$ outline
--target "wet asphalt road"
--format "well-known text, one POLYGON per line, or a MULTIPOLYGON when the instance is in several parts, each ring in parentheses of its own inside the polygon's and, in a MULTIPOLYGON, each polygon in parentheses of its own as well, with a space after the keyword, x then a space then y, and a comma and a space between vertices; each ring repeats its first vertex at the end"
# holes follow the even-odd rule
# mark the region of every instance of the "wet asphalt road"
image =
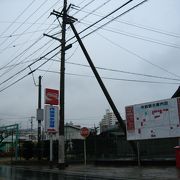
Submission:
POLYGON ((18 169, 13 167, 3 166, 4 167, 0 167, 0 180, 79 180, 77 179, 83 180, 88 178, 81 176, 73 176, 60 174, 56 173, 46 172, 42 172, 24 169, 18 169))
POLYGON ((88 166, 84 168, 83 166, 76 166, 70 167, 65 170, 60 170, 56 168, 52 169, 39 167, 39 168, 35 167, 11 166, 5 166, 1 165, 0 168, 0 180, 95 180, 106 179, 113 180, 118 179, 125 180, 123 179, 133 180, 137 180, 141 179, 148 180, 180 180, 180 170, 175 168, 176 167, 144 167, 146 168, 140 167, 102 167, 88 166))

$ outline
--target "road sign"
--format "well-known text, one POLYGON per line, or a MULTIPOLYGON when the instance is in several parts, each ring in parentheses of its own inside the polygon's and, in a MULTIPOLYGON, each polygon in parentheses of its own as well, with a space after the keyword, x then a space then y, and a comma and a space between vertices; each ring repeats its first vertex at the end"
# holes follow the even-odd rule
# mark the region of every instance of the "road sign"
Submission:
POLYGON ((59 91, 54 89, 50 89, 46 88, 45 91, 45 104, 56 105, 60 104, 58 103, 59 101, 58 102, 59 96, 59 91))
POLYGON ((82 137, 87 138, 89 136, 90 132, 88 128, 84 127, 82 128, 81 128, 80 132, 81 136, 84 136, 82 137))

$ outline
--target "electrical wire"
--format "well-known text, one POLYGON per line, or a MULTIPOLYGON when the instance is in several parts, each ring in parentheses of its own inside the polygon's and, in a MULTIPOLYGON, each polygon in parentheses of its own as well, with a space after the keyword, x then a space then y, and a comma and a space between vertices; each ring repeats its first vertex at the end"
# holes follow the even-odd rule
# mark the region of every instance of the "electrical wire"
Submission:
MULTIPOLYGON (((151 81, 141 80, 133 79, 117 78, 101 76, 102 79, 111 80, 122 81, 133 82, 140 83, 144 83, 159 84, 164 84, 177 85, 177 84, 179 85, 178 81, 177 83, 173 82, 169 82, 155 81, 151 81)), ((86 75, 79 74, 73 73, 64 73, 67 75, 77 76, 82 77, 86 77, 95 78, 94 76, 86 75)), ((38 69, 38 71, 46 71, 46 72, 59 74, 61 72, 55 71, 50 71, 49 69, 49 71, 41 69, 38 69)))
MULTIPOLYGON (((129 9, 117 16, 110 21, 109 21, 95 29, 95 30, 92 31, 80 38, 82 39, 88 36, 102 28, 108 24, 119 18, 121 16, 125 14, 139 6, 149 0, 145 0, 141 2, 129 9)), ((78 33, 79 35, 91 28, 102 21, 110 16, 121 9, 122 8, 133 1, 134 0, 130 0, 128 1, 111 12, 97 21, 92 24, 78 33)), ((75 38, 75 36, 73 36, 73 37, 67 40, 66 42, 67 42, 75 38)), ((73 44, 77 42, 77 39, 74 43, 73 41, 73 44)))
MULTIPOLYGON (((36 63, 51 53, 60 47, 61 46, 57 46, 57 47, 47 53, 43 56, 39 58, 38 59, 27 66, 19 71, 8 78, 0 83, 0 86, 5 83, 6 83, 13 78, 23 72, 28 68, 32 66, 32 65, 36 63)), ((43 65, 45 64, 44 62, 43 65)))
MULTIPOLYGON (((158 76, 150 74, 145 74, 133 72, 120 70, 116 69, 107 68, 103 67, 95 66, 96 69, 108 71, 122 73, 127 74, 140 76, 152 78, 162 79, 176 81, 180 81, 180 77, 179 79, 177 78, 178 79, 174 78, 171 78, 163 76, 158 76)), ((90 66, 88 65, 83 64, 79 63, 69 62, 69 61, 67 62, 66 60, 66 64, 69 64, 78 66, 90 68, 90 66)), ((51 59, 51 60, 56 62, 60 62, 60 61, 55 59, 51 59)))
POLYGON ((105 19, 113 14, 118 11, 122 8, 126 6, 128 4, 132 2, 134 0, 130 0, 128 1, 122 5, 117 8, 113 11, 108 14, 97 21, 86 28, 79 33, 80 34, 84 32, 92 27, 105 19))
MULTIPOLYGON (((43 23, 39 22, 39 23, 25 22, 24 24, 32 24, 41 25, 48 26, 51 24, 47 23, 43 23)), ((8 23, 8 24, 13 22, 11 21, 0 21, 0 24, 8 23)), ((16 22, 13 23, 15 24, 21 24, 24 22, 20 21, 16 21, 16 22)), ((53 24, 55 26, 59 24, 53 24)))
POLYGON ((94 2, 96 0, 91 0, 91 1, 84 5, 83 7, 73 14, 73 17, 75 15, 82 10, 94 2))
MULTIPOLYGON (((96 70, 97 69, 108 71, 121 73, 133 75, 142 76, 152 78, 165 79, 167 80, 180 81, 180 78, 178 79, 166 77, 161 76, 157 76, 149 74, 145 74, 132 72, 120 70, 107 68, 96 66, 96 70)), ((81 67, 86 67, 90 68, 90 66, 88 65, 77 63, 70 62, 66 62, 66 63, 74 65, 83 66, 81 67)))
MULTIPOLYGON (((36 42, 37 43, 33 43, 32 46, 30 46, 24 50, 24 51, 14 58, 9 62, 7 62, 9 63, 5 65, 8 65, 14 61, 15 59, 20 57, 21 56, 22 57, 26 52, 27 54, 27 50, 28 51, 36 44, 38 43, 36 42)), ((54 7, 59 1, 56 1, 50 8, 50 9, 54 7)), ((52 24, 53 23, 51 23, 47 29, 49 29, 52 24)), ((47 19, 43 22, 45 23, 45 22, 47 19)), ((37 22, 32 23, 34 24, 37 22)), ((41 36, 40 39, 42 38, 41 36)), ((40 27, 40 26, 39 25, 39 27, 40 27)), ((53 29, 52 28, 52 30, 53 30, 53 29)), ((50 31, 51 33, 51 30, 50 31)))
MULTIPOLYGON (((1 77, 9 72, 15 67, 20 64, 22 64, 22 62, 23 62, 27 59, 29 58, 37 52, 38 52, 43 48, 50 43, 51 40, 52 42, 52 39, 49 40, 49 41, 42 46, 41 47, 37 49, 28 56, 19 62, 19 63, 9 66, 11 68, 7 70, 2 74, 0 76, 1 77)), ((6 63, 6 66, 0 68, 0 70, 5 68, 12 62, 16 59, 17 59, 17 56, 11 60, 7 65, 6 63)), ((23 50, 23 54, 22 55, 27 52, 25 51, 28 50, 34 46, 38 41, 34 43, 30 46, 24 51, 23 50)), ((49 48, 53 43, 47 48, 46 47, 45 52, 48 48, 49 50, 49 48)))
POLYGON ((4 52, 9 49, 16 48, 19 46, 25 45, 26 44, 30 44, 28 43, 33 42, 37 40, 37 38, 32 38, 34 39, 23 41, 25 42, 17 43, 18 44, 13 44, 13 45, 3 49, 0 49, 0 51, 3 51, 4 52))
MULTIPOLYGON (((23 36, 28 34, 32 34, 44 31, 49 30, 47 27, 46 29, 42 29, 34 31, 30 31, 25 33, 19 33, 11 35, 7 35, 0 37, 1 40, 1 38, 5 38, 9 37, 9 38, 17 36, 23 36)), ((51 29, 54 30, 54 28, 51 29)))
MULTIPOLYGON (((99 6, 90 12, 79 20, 80 22, 95 12, 100 9, 108 3, 109 3, 113 0, 106 0, 108 1, 104 2, 99 6)), ((81 10, 80 9, 80 11, 81 11, 81 10)))
MULTIPOLYGON (((166 46, 174 48, 180 49, 180 46, 178 46, 174 44, 168 42, 162 41, 155 39, 143 36, 137 35, 138 34, 129 33, 122 31, 121 31, 118 29, 114 30, 113 28, 102 28, 100 29, 105 30, 109 32, 115 33, 121 35, 127 36, 133 38, 134 38, 145 41, 157 44, 166 46)), ((86 24, 90 25, 88 23, 84 23, 82 24, 86 24)), ((100 26, 96 26, 94 27, 98 27, 100 26)))
MULTIPOLYGON (((146 2, 146 1, 147 0, 143 1, 135 6, 134 6, 126 11, 115 17, 109 21, 99 27, 87 34, 80 38, 82 39, 97 31, 101 28, 102 28, 108 24, 115 20, 121 16, 125 14, 131 10, 142 4, 146 2)), ((156 67, 157 67, 162 70, 169 73, 170 74, 179 78, 180 76, 177 75, 169 71, 164 68, 153 63, 152 63, 139 55, 123 47, 122 49, 123 49, 131 54, 135 55, 135 56, 144 61, 156 67)), ((94 25, 98 23, 98 21, 94 23, 83 30, 79 33, 77 34, 80 34, 90 28, 94 25)), ((68 41, 74 38, 75 37, 73 37, 68 40, 68 41)), ((76 40, 73 44, 76 42, 77 42, 76 40)))
MULTIPOLYGON (((135 75, 140 76, 152 78, 162 79, 176 81, 180 81, 180 79, 172 78, 163 76, 159 76, 150 74, 146 74, 133 72, 121 70, 116 69, 112 69, 103 67, 95 66, 96 69, 108 71, 122 73, 131 75, 135 75)), ((69 64, 78 66, 90 68, 90 66, 88 65, 83 64, 79 63, 76 63, 67 61, 68 60, 74 55, 78 47, 79 46, 77 46, 74 52, 66 59, 66 64, 69 64)), ((52 59, 51 57, 51 61, 54 61, 59 63, 60 61, 61 60, 52 59)), ((38 59, 33 59, 35 60, 29 60, 23 63, 28 63, 36 60, 38 59)), ((17 63, 16 66, 20 65, 22 63, 17 63)), ((47 58, 44 58, 41 60, 45 59, 49 59, 47 58)))
MULTIPOLYGON (((114 20, 114 21, 119 23, 124 24, 138 28, 146 30, 157 33, 173 37, 178 38, 180 38, 180 34, 179 34, 172 32, 164 31, 164 30, 152 27, 149 27, 144 25, 133 23, 128 21, 120 20, 114 20)), ((104 17, 104 15, 95 13, 90 11, 81 10, 81 11, 89 14, 90 13, 98 17, 104 17)), ((106 19, 113 20, 113 17, 109 17, 106 19)), ((81 20, 78 21, 81 22, 81 20)))
MULTIPOLYGON (((46 15, 49 10, 50 9, 55 6, 59 1, 55 1, 57 2, 55 3, 51 6, 51 8, 50 8, 42 14, 41 13, 41 17, 40 15, 38 19, 36 19, 36 21, 34 23, 38 22, 44 15, 46 15)), ((6 46, 6 48, 19 39, 21 36, 18 36, 18 37, 6 46)), ((31 25, 25 29, 22 33, 23 34, 24 33, 31 28, 34 24, 31 25)), ((39 6, 42 7, 45 3, 43 5, 43 3, 39 6)), ((44 1, 47 2, 47 0, 44 1)), ((35 12, 37 12, 36 10, 35 12)), ((37 10, 38 10, 38 9, 37 8, 37 10)), ((34 14, 34 13, 33 12, 33 14, 34 14)), ((22 25, 23 25, 23 24, 22 23, 22 25)))
POLYGON ((121 45, 118 44, 114 42, 108 38, 99 33, 95 32, 104 39, 106 40, 117 47, 118 47, 127 52, 130 54, 134 55, 134 56, 143 61, 163 71, 178 78, 180 78, 180 76, 174 73, 173 73, 166 69, 154 63, 153 63, 145 58, 134 52, 129 50, 129 49, 126 48, 121 45))
MULTIPOLYGON (((112 22, 117 19, 123 15, 124 15, 134 9, 148 1, 149 0, 145 0, 141 2, 130 8, 124 12, 119 15, 115 17, 111 20, 105 23, 92 31, 80 38, 82 39, 88 36, 102 28, 112 22)), ((80 34, 85 31, 92 27, 98 23, 102 20, 106 18, 114 13, 114 11, 112 12, 111 13, 107 15, 103 18, 98 21, 97 21, 86 28, 79 33, 80 34)), ((115 9, 118 11, 119 9, 120 8, 115 9)), ((123 4, 122 8, 124 6, 123 4)))
POLYGON ((5 34, 3 33, 6 33, 13 25, 25 12, 29 9, 36 0, 34 0, 29 3, 31 4, 27 4, 29 5, 21 12, 9 26, 1 33, 0 38, 5 34))
MULTIPOLYGON (((8 67, 8 66, 11 67, 13 66, 9 66, 9 64, 16 60, 18 57, 19 59, 21 55, 21 58, 27 51, 40 41, 43 37, 42 35, 39 39, 36 40, 38 41, 36 41, 23 51, 12 59, 7 63, 1 67, 0 66, 0 70, 1 70, 8 67)), ((7 73, 8 72, 10 71, 8 69, 7 71, 0 75, 0 77, 1 77, 7 73)))
MULTIPOLYGON (((17 56, 15 57, 7 63, 1 67, 0 66, 0 70, 5 68, 11 63, 16 60, 16 59, 22 55, 26 52, 38 42, 44 37, 42 35, 40 38, 36 40, 36 41, 23 51, 17 56)), ((6 71, 5 73, 1 74, 0 77, 1 77, 7 73, 6 71)), ((8 70, 8 72, 9 72, 9 71, 8 70)))
MULTIPOLYGON (((28 16, 23 22, 23 23, 18 26, 12 33, 13 34, 24 25, 25 22, 33 16, 36 12, 40 10, 43 5, 45 5, 46 2, 47 4, 47 0, 45 0, 44 2, 43 0, 43 4, 42 2, 39 7, 34 11, 32 12, 34 13, 30 13, 32 14, 28 16)), ((8 39, 7 37, 1 44, 0 42, 0 48, 8 39)), ((28 29, 29 29, 29 28, 28 27, 28 29)))
MULTIPOLYGON (((42 67, 43 65, 47 63, 50 59, 56 56, 59 52, 56 53, 56 54, 50 57, 47 61, 43 63, 33 70, 20 78, 19 79, 4 87, 0 89, 0 92, 2 92, 12 86, 25 78, 34 72, 38 70, 38 68, 42 67)), ((31 65, 35 63, 36 62, 32 63, 28 66, 27 65, 26 69, 31 66, 31 65)), ((18 73, 18 74, 22 72, 23 71, 25 70, 22 70, 22 71, 18 73)), ((9 78, 7 81, 8 81, 11 79, 9 78)), ((51 50, 53 51, 56 49, 51 50)), ((0 84, 1 86, 3 83, 0 84)))

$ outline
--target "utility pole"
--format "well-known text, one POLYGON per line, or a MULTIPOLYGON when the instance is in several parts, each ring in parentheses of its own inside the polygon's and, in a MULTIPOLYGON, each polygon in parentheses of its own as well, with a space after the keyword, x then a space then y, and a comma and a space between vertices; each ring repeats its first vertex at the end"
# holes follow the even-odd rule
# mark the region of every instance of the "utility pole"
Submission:
POLYGON ((103 82, 92 61, 83 43, 82 42, 82 41, 77 32, 73 24, 74 21, 70 19, 68 19, 70 25, 74 33, 81 48, 91 68, 101 88, 104 94, 112 109, 118 121, 119 122, 124 133, 126 136, 126 130, 125 123, 124 123, 122 118, 119 113, 112 99, 103 82))
POLYGON ((70 6, 67 9, 67 0, 64 0, 63 10, 60 12, 53 10, 53 12, 51 14, 56 16, 57 18, 61 17, 62 19, 62 35, 61 39, 56 38, 56 37, 45 34, 44 35, 53 38, 51 39, 59 40, 57 41, 61 42, 61 55, 60 74, 60 91, 59 104, 60 108, 59 115, 59 140, 58 157, 58 166, 60 169, 64 169, 65 167, 65 158, 64 141, 65 141, 64 134, 64 111, 65 107, 64 106, 65 88, 65 51, 71 48, 72 46, 72 44, 70 44, 66 46, 66 32, 67 16, 67 11, 69 10, 70 6))
MULTIPOLYGON (((41 157, 41 149, 40 151, 41 145, 40 146, 41 140, 41 118, 36 119, 38 120, 38 158, 40 161, 41 157)), ((38 110, 41 110, 41 92, 42 94, 41 89, 42 88, 41 85, 42 76, 39 76, 38 92, 38 110)))
POLYGON ((64 143, 64 109, 64 105, 65 83, 65 58, 66 34, 66 28, 67 10, 67 0, 64 0, 62 19, 62 31, 61 48, 61 55, 60 76, 60 103, 59 126, 59 145, 58 160, 59 168, 65 168, 65 160, 64 143))
MULTIPOLYGON (((116 107, 112 99, 103 82, 101 78, 92 61, 79 35, 75 28, 73 24, 75 21, 76 20, 72 17, 68 17, 67 22, 71 27, 81 48, 91 68, 101 88, 114 113, 123 131, 125 136, 126 136, 126 128, 125 124, 116 107)), ((134 142, 131 141, 129 142, 131 146, 132 147, 134 152, 137 154, 137 149, 134 143, 134 142)))
POLYGON ((33 125, 33 119, 36 117, 32 116, 30 117, 31 129, 31 139, 32 141, 32 137, 33 125))

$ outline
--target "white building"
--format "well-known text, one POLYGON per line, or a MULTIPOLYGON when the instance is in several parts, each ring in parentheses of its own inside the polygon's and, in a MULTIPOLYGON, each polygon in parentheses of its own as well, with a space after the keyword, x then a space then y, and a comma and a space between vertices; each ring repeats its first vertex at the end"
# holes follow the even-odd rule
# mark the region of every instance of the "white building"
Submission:
POLYGON ((106 131, 107 129, 112 127, 116 125, 117 123, 118 122, 116 117, 113 112, 112 112, 108 109, 107 108, 106 113, 100 123, 100 132, 106 131))
MULTIPOLYGON (((80 134, 81 127, 78 125, 74 125, 71 121, 70 123, 66 123, 64 126, 64 135, 65 141, 70 141, 74 139, 83 139, 83 138, 80 134)), ((59 133, 58 132, 54 135, 53 139, 55 140, 58 140, 59 138, 59 133)), ((46 133, 45 139, 48 140, 49 138, 49 136, 46 132, 45 135, 46 133)))
POLYGON ((79 139, 83 139, 84 138, 80 135, 80 131, 81 127, 79 126, 74 125, 70 123, 68 124, 67 122, 65 126, 64 125, 64 130, 65 140, 79 139))

